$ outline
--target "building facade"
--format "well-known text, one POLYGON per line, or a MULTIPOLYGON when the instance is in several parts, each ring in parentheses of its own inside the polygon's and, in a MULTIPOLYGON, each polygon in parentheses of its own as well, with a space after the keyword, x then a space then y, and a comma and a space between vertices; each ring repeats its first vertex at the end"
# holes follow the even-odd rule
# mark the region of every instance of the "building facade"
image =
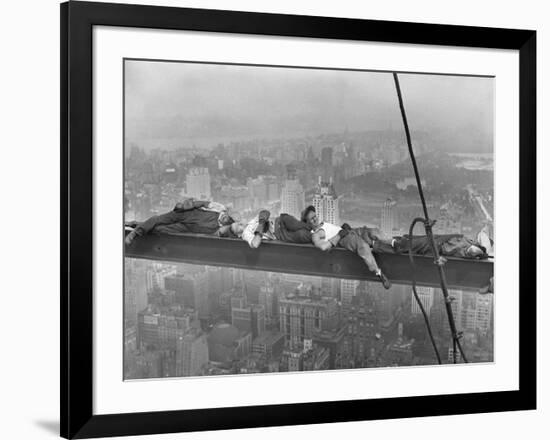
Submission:
POLYGON ((202 367, 209 362, 208 345, 206 335, 199 329, 191 329, 184 335, 179 337, 176 344, 176 376, 195 376, 200 374, 202 367))
POLYGON ((305 296, 300 296, 290 295, 285 298, 280 300, 280 328, 291 348, 302 347, 304 339, 309 339, 313 337, 315 333, 324 330, 333 330, 338 327, 339 321, 338 305, 335 298, 312 298, 305 296))
POLYGON ((186 196, 193 197, 202 200, 211 200, 212 195, 211 192, 211 180, 208 168, 202 167, 194 167, 189 170, 186 176, 186 196))
POLYGON ((328 182, 323 182, 320 177, 316 194, 314 195, 312 203, 316 211, 319 221, 340 225, 339 200, 333 185, 332 180, 328 182))
POLYGON ((396 202, 388 197, 384 203, 382 208, 381 217, 381 232, 386 236, 391 238, 394 234, 394 229, 398 228, 396 212, 396 202))

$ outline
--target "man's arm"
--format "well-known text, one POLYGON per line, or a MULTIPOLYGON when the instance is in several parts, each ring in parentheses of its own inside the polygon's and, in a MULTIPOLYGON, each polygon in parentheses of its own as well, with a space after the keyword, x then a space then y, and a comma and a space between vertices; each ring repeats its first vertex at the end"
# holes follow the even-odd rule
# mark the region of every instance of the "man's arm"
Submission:
POLYGON ((200 202, 205 204, 200 206, 200 210, 201 209, 205 211, 217 212, 219 213, 227 211, 227 208, 222 204, 217 202, 212 201, 208 202, 200 202))
POLYGON ((256 249, 261 245, 262 238, 262 234, 257 231, 259 223, 258 217, 253 218, 246 226, 244 230, 242 235, 242 239, 248 243, 250 247, 256 249))
POLYGON ((325 233, 322 229, 312 234, 312 241, 315 246, 323 251, 327 251, 336 246, 341 238, 339 234, 329 240, 326 240, 325 233))
POLYGON ((291 232, 295 232, 301 230, 305 230, 310 231, 311 227, 307 223, 303 222, 288 214, 282 214, 279 216, 281 224, 287 231, 291 232))
POLYGON ((182 201, 183 202, 178 202, 174 208, 174 211, 177 212, 186 211, 194 209, 201 209, 207 211, 219 212, 223 212, 227 210, 223 204, 216 202, 204 200, 196 200, 193 198, 189 198, 182 201))
POLYGON ((270 215, 270 212, 266 210, 261 210, 258 215, 254 219, 249 222, 245 228, 242 235, 243 240, 247 241, 250 247, 255 249, 259 247, 261 244, 264 233, 271 231, 272 233, 272 224, 269 219, 270 215))

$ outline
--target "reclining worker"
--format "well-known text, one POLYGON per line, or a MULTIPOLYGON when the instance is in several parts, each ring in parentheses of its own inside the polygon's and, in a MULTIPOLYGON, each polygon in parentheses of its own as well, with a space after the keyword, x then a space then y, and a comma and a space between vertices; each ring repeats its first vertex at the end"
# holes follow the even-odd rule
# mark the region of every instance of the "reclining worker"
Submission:
POLYGON ((192 233, 216 235, 222 237, 229 237, 236 238, 241 235, 244 228, 241 224, 237 222, 229 215, 225 206, 219 203, 208 201, 200 201, 190 198, 180 203, 177 203, 172 211, 161 215, 154 216, 139 224, 126 236, 125 241, 126 245, 130 245, 136 237, 151 233, 163 234, 178 233, 192 233))
MULTIPOLYGON (((440 256, 465 258, 472 259, 486 259, 488 256, 486 248, 476 241, 467 238, 461 234, 448 234, 440 235, 434 234, 434 240, 440 256)), ((385 240, 375 242, 373 248, 375 252, 386 253, 394 253, 405 254, 409 252, 409 246, 412 246, 412 253, 418 255, 433 255, 429 238, 424 235, 413 235, 412 240, 408 234, 401 237, 396 237, 389 245, 385 240)))
POLYGON ((319 223, 314 206, 309 205, 302 213, 300 221, 289 214, 282 214, 273 222, 269 220, 270 212, 263 209, 259 214, 247 224, 241 237, 253 248, 259 248, 263 239, 271 240, 276 239, 284 242, 295 243, 312 243, 320 249, 326 251, 338 245, 359 255, 365 262, 370 270, 378 276, 387 290, 391 287, 391 283, 379 268, 369 247, 373 244, 372 230, 367 227, 352 229, 345 223, 346 229, 327 223, 319 223))
POLYGON ((273 240, 277 240, 289 243, 304 244, 308 244, 312 243, 311 232, 311 228, 304 220, 304 216, 305 210, 302 214, 302 220, 297 219, 291 215, 284 213, 275 218, 274 222, 270 218, 270 211, 263 210, 245 226, 241 238, 247 242, 251 248, 257 248, 261 245, 262 239, 273 240))
POLYGON ((371 247, 374 243, 375 239, 371 229, 365 226, 360 228, 352 228, 346 223, 341 227, 325 222, 320 222, 313 206, 308 206, 304 213, 304 221, 311 227, 312 231, 311 239, 316 247, 324 251, 328 251, 334 247, 339 246, 360 256, 368 267, 380 280, 385 289, 391 288, 391 282, 382 272, 372 254, 371 247))

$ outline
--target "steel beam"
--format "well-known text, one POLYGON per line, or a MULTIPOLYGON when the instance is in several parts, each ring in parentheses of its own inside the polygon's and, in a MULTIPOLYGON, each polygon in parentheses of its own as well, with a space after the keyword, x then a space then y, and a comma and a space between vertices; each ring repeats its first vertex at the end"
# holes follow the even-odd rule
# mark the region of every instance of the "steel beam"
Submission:
MULTIPOLYGON (((379 281, 367 268, 362 259, 350 251, 336 248, 324 253, 311 245, 302 245, 279 242, 264 242, 259 249, 252 249, 242 240, 191 234, 173 234, 169 235, 150 235, 136 238, 131 245, 125 248, 125 257, 172 262, 231 267, 245 269, 373 281, 379 281)), ((445 268, 449 288, 476 290, 486 286, 493 275, 493 261, 470 260, 454 258, 449 258, 445 268)), ((398 284, 411 284, 411 268, 408 255, 375 254, 378 264, 392 282, 398 284)), ((417 283, 424 286, 439 287, 439 278, 437 269, 431 257, 415 256, 415 262, 417 283)))

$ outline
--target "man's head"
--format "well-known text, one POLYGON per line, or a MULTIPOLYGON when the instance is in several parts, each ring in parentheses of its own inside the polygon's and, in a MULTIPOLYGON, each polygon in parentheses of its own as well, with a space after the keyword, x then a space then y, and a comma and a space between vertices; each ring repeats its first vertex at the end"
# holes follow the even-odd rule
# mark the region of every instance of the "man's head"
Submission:
POLYGON ((305 222, 310 227, 313 229, 319 226, 320 223, 314 207, 310 204, 302 213, 301 218, 302 222, 305 222))
POLYGON ((471 258, 481 258, 486 256, 486 252, 484 247, 480 245, 470 245, 466 251, 466 255, 471 258))
POLYGON ((222 212, 219 217, 219 221, 221 225, 231 225, 233 222, 234 224, 234 219, 226 212, 222 212))
POLYGON ((237 237, 241 237, 244 231, 245 227, 245 225, 241 222, 232 222, 230 228, 231 233, 237 237))
POLYGON ((239 238, 241 237, 245 227, 241 222, 233 222, 228 225, 224 225, 219 228, 216 235, 220 237, 231 238, 239 238))

